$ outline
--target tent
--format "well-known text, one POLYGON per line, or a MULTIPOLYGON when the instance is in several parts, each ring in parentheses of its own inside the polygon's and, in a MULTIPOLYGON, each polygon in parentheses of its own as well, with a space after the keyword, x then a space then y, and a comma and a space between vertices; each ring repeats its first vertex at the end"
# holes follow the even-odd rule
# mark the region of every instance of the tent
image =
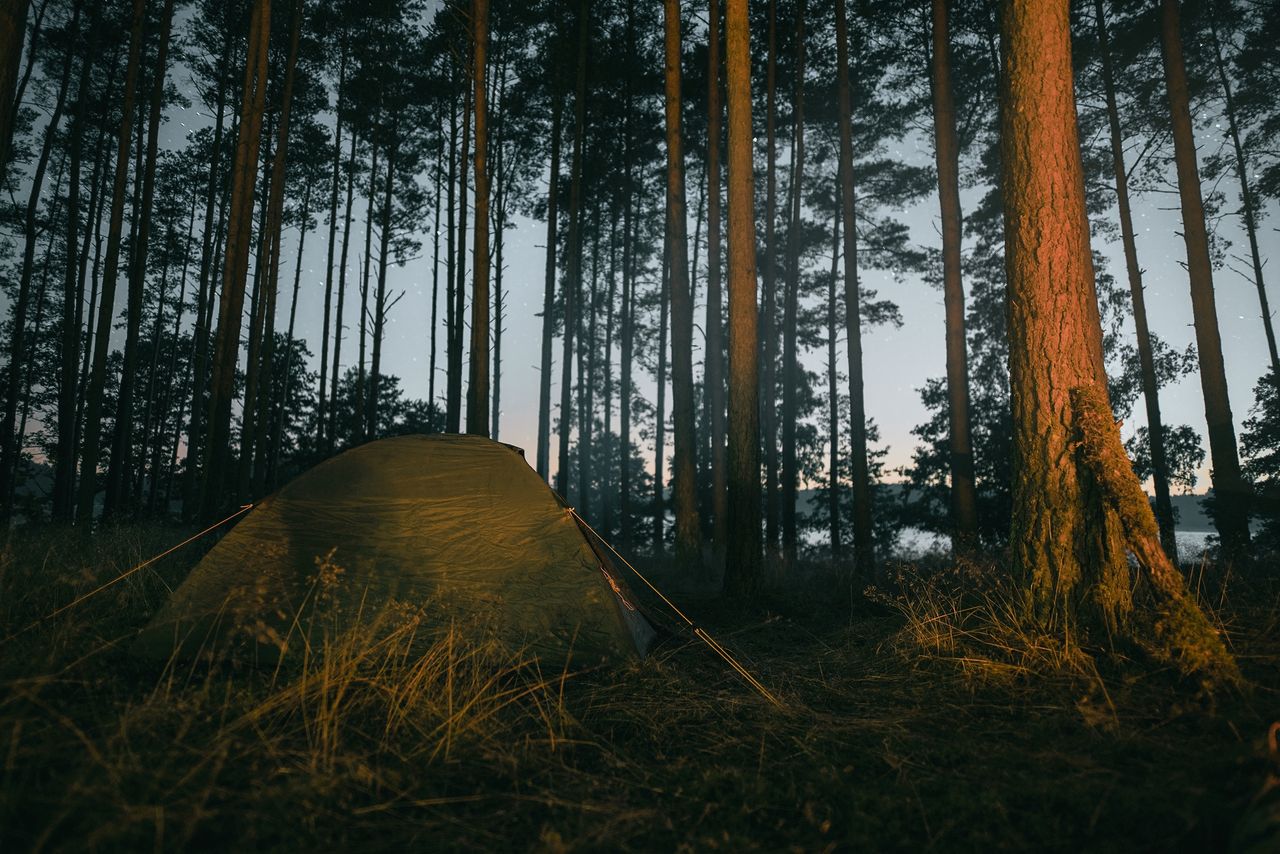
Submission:
POLYGON ((598 539, 528 465, 520 449, 475 435, 408 435, 370 442, 324 461, 258 504, 198 563, 140 635, 136 650, 147 656, 214 655, 250 645, 256 657, 270 660, 309 641, 315 615, 322 612, 331 620, 367 623, 392 610, 418 609, 425 623, 439 625, 479 619, 506 641, 563 661, 570 652, 576 662, 614 661, 643 656, 655 635, 598 539))

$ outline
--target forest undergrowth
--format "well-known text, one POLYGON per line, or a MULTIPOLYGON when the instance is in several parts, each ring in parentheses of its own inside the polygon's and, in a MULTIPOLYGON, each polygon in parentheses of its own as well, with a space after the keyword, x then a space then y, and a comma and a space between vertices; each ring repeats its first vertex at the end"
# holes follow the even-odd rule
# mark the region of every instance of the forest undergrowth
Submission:
POLYGON ((46 530, 14 533, 0 553, 0 844, 6 850, 354 849, 545 850, 908 850, 1264 850, 1280 836, 1276 790, 1259 799, 1276 759, 1268 756, 1267 727, 1280 716, 1280 589, 1241 571, 1224 580, 1209 563, 1191 572, 1192 587, 1222 630, 1254 689, 1244 694, 1201 695, 1170 671, 1107 651, 1062 648, 1017 618, 1017 604, 990 567, 957 569, 937 559, 897 564, 889 586, 853 597, 832 596, 830 566, 808 565, 805 580, 748 611, 703 596, 681 603, 783 701, 772 708, 697 641, 672 632, 645 661, 610 670, 556 671, 457 626, 432 628, 429 616, 409 608, 401 619, 333 636, 289 668, 256 668, 149 661, 130 656, 127 643, 199 556, 184 551, 47 619, 49 614, 181 538, 172 527, 121 527, 86 541, 46 530))

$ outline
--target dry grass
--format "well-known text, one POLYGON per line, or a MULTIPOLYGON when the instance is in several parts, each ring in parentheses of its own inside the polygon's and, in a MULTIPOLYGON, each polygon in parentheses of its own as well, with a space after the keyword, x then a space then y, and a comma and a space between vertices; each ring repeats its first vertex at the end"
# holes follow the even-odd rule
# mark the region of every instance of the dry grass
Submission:
MULTIPOLYGON (((765 704, 699 644, 671 638, 642 664, 585 674, 545 669, 472 626, 434 626, 421 607, 403 609, 395 619, 320 636, 299 661, 275 669, 146 662, 129 657, 124 646, 191 564, 190 554, 169 560, 0 645, 0 850, 272 849, 817 850, 869 847, 879 850, 1114 850, 1222 847, 1265 778, 1265 732, 1278 695, 1266 691, 1212 711, 1181 696, 1171 677, 1107 678, 1107 685, 1079 651, 1062 650, 1009 619, 1013 602, 995 594, 954 596, 939 579, 904 581, 903 595, 848 611, 820 589, 775 597, 766 613, 704 603, 693 612, 786 703, 781 712, 765 704)), ((171 530, 115 530, 87 544, 66 536, 15 536, 0 552, 0 637, 10 635, 178 539, 171 530)), ((1277 674, 1274 613, 1232 611, 1229 596, 1219 611, 1256 683, 1277 674)))

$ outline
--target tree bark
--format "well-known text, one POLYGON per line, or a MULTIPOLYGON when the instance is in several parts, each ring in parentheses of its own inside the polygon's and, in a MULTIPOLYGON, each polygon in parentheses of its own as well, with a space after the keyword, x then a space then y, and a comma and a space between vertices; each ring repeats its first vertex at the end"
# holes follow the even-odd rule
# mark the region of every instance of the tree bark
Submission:
POLYGON ((633 208, 635 204, 634 172, 633 83, 633 70, 635 66, 635 39, 634 0, 627 0, 625 30, 627 61, 623 84, 624 98, 623 178, 625 190, 623 206, 623 284, 620 337, 619 436, 619 532, 623 547, 630 547, 633 541, 631 510, 631 421, 632 363, 634 348, 634 269, 633 208))
POLYGON ((795 66, 796 83, 793 98, 793 138, 786 278, 784 288, 783 337, 781 501, 783 562, 785 567, 794 567, 797 551, 797 526, 796 511, 798 484, 796 429, 799 415, 797 406, 798 388, 801 378, 798 366, 797 337, 802 219, 802 208, 805 164, 804 133, 805 18, 803 1, 796 8, 796 45, 795 66))
POLYGON ((114 314, 115 294, 118 278, 122 223, 128 172, 143 24, 145 16, 145 0, 134 0, 129 50, 108 229, 107 246, 92 359, 86 394, 77 517, 88 523, 92 520, 96 493, 101 431, 101 413, 105 389, 107 360, 114 314))
POLYGON ((572 422, 571 412, 573 339, 576 322, 576 304, 581 282, 581 221, 582 217, 581 192, 585 130, 587 51, 589 28, 589 0, 581 0, 578 12, 578 36, 575 93, 575 120, 570 177, 569 226, 566 273, 564 288, 564 343, 561 378, 560 426, 558 464, 556 479, 558 492, 566 499, 569 483, 569 451, 572 422))
POLYGON ((341 373, 341 346, 343 338, 346 285, 352 217, 358 136, 353 129, 349 152, 342 246, 340 256, 338 282, 338 300, 336 310, 334 337, 334 350, 330 383, 330 398, 329 423, 327 431, 327 448, 330 453, 334 451, 336 440, 339 380, 341 373))
POLYGON ((959 149, 951 82, 949 26, 947 0, 932 0, 932 90, 934 113, 935 149, 941 219, 948 403, 949 448, 951 483, 952 550, 956 557, 972 553, 977 547, 978 527, 973 450, 970 426, 970 402, 965 317, 965 298, 962 280, 962 217, 959 194, 959 149))
POLYGON ((30 0, 0 0, 0 58, 0 114, 0 184, 4 183, 12 140, 17 103, 15 97, 21 55, 26 32, 26 22, 30 0))
POLYGON ((139 354, 140 327, 144 305, 147 265, 154 195, 159 127, 162 109, 174 0, 164 0, 156 61, 154 87, 151 95, 142 186, 141 208, 134 210, 138 225, 132 252, 127 305, 126 331, 111 463, 108 472, 104 517, 124 512, 129 499, 126 494, 132 467, 133 446, 132 442, 134 390, 139 354))
POLYGON ((551 392, 555 299, 555 283, 557 268, 558 224, 558 188, 560 177, 562 99, 555 81, 557 76, 553 70, 551 88, 551 126, 550 179, 548 188, 546 254, 544 285, 540 363, 538 426, 536 465, 539 474, 545 481, 550 479, 551 392))
POLYGON ((1144 288, 1136 252, 1136 244, 1128 187, 1128 175, 1124 156, 1123 135, 1119 118, 1108 32, 1102 0, 1095 0, 1094 6, 1096 27, 1101 57, 1113 169, 1127 276, 1130 290, 1142 379, 1155 492, 1155 510, 1161 544, 1171 561, 1177 562, 1176 540, 1161 412, 1159 402, 1159 390, 1146 311, 1144 288))
MULTIPOLYGON (((56 415, 57 443, 54 458, 54 479, 51 514, 55 521, 72 522, 74 517, 74 493, 76 466, 76 418, 78 391, 77 375, 80 356, 83 288, 78 274, 83 265, 83 253, 77 258, 77 245, 79 239, 82 153, 94 60, 87 55, 82 58, 76 93, 76 107, 68 140, 69 180, 67 201, 64 279, 59 384, 56 415)), ((88 32, 94 35, 99 17, 95 6, 88 32)), ((0 102, 0 112, 6 106, 0 102)))
POLYGON ((1233 148, 1235 170, 1241 189, 1242 216, 1250 249, 1250 255, 1255 285, 1259 298, 1261 313, 1271 364, 1272 371, 1280 376, 1280 356, 1277 352, 1277 343, 1263 275, 1263 268, 1257 235, 1257 219, 1258 203, 1252 192, 1249 182, 1247 162, 1239 131, 1234 95, 1227 72, 1216 23, 1216 4, 1212 4, 1208 17, 1216 71, 1223 91, 1225 112, 1233 148))
POLYGON ((472 313, 466 433, 488 436, 490 408, 489 335, 490 316, 489 271, 489 180, 487 158, 488 135, 487 120, 487 95, 485 77, 488 42, 488 0, 472 0, 473 90, 475 133, 475 222, 474 229, 472 313))
POLYGON ((722 555, 726 544, 727 498, 725 445, 725 412, 723 308, 721 273, 721 139, 722 131, 720 31, 720 0, 708 0, 708 135, 707 170, 708 204, 708 254, 704 386, 709 434, 712 493, 711 509, 713 522, 712 538, 718 555, 722 555))
POLYGON ((672 458, 672 499, 676 513, 676 567, 688 571, 698 567, 701 557, 701 527, 698 517, 698 449, 694 426, 694 305, 689 289, 689 237, 686 232, 684 131, 681 124, 680 57, 680 0, 667 0, 663 5, 663 18, 666 27, 667 188, 667 228, 671 257, 671 276, 668 286, 671 297, 671 382, 672 430, 675 435, 675 454, 672 458))
POLYGON ((746 0, 726 0, 725 21, 728 134, 728 292, 729 314, 728 343, 729 367, 727 458, 728 498, 725 587, 739 598, 753 597, 759 588, 761 549, 758 352, 756 290, 756 242, 754 208, 750 74, 750 36, 746 0))
POLYGON ((453 345, 450 354, 448 385, 447 430, 453 433, 462 432, 462 393, 464 352, 466 258, 468 206, 468 153, 470 149, 472 94, 468 86, 463 112, 461 147, 459 162, 459 204, 456 277, 454 288, 454 312, 453 345))
POLYGON ((828 469, 828 523, 830 546, 833 561, 839 561, 842 555, 840 506, 839 449, 840 432, 839 427, 838 348, 838 321, 837 280, 839 273, 839 256, 841 233, 841 208, 837 197, 837 202, 832 213, 832 251, 830 275, 827 298, 827 362, 829 407, 828 444, 829 448, 828 469))
POLYGON ((856 202, 853 168, 851 87, 849 73, 849 38, 845 2, 838 0, 836 5, 838 98, 840 145, 839 161, 844 239, 844 294, 849 376, 852 483, 854 504, 853 541, 856 571, 865 579, 878 579, 873 538, 872 499, 868 454, 862 356, 860 293, 858 274, 856 202))
MULTIPOLYGON (((334 281, 334 257, 336 249, 342 151, 342 134, 346 64, 349 55, 344 39, 339 65, 339 74, 336 91, 334 145, 327 254, 326 259, 325 290, 321 342, 321 363, 316 414, 318 428, 323 439, 326 424, 325 413, 328 401, 329 340, 334 281)), ((438 231, 438 203, 436 229, 438 231)), ((438 248, 438 234, 435 241, 438 248)))
POLYGON ((1181 43, 1178 0, 1161 0, 1161 36, 1167 95, 1169 100, 1186 250, 1199 364, 1211 457, 1211 476, 1214 492, 1213 519, 1222 541, 1223 553, 1229 559, 1239 556, 1249 547, 1250 535, 1248 524, 1250 490, 1241 472, 1226 379, 1215 300, 1212 272, 1181 43))
POLYGON ((217 334, 215 338, 204 487, 201 501, 202 513, 207 519, 224 508, 224 488, 230 453, 229 446, 235 370, 239 350, 241 325, 250 246, 253 202, 267 80, 267 65, 270 19, 270 0, 255 0, 250 12, 251 17, 247 47, 247 57, 232 187, 217 334))
POLYGON ((759 332, 762 342, 760 379, 762 386, 760 400, 764 448, 765 486, 765 541, 771 551, 777 548, 779 540, 780 497, 778 493, 778 418, 776 409, 777 367, 778 358, 776 309, 777 297, 776 268, 777 155, 776 131, 777 0, 768 0, 768 50, 766 72, 766 180, 764 265, 761 315, 759 332))
POLYGON ((215 204, 222 195, 221 156, 227 83, 227 67, 230 62, 233 39, 229 25, 226 30, 219 68, 221 72, 217 84, 216 116, 203 221, 203 233, 195 327, 193 337, 193 359, 190 413, 182 499, 184 517, 188 522, 197 515, 199 461, 202 455, 204 432, 202 418, 208 410, 205 395, 207 383, 208 345, 211 324, 206 321, 207 311, 214 301, 213 284, 217 238, 221 228, 221 210, 218 225, 214 224, 215 204))

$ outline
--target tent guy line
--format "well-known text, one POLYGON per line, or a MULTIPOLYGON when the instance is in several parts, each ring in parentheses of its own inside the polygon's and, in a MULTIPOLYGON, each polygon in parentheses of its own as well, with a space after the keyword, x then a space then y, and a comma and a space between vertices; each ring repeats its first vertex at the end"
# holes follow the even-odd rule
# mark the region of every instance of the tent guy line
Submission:
POLYGON ((694 636, 701 640, 727 663, 752 687, 774 706, 778 708, 784 708, 784 704, 711 636, 704 629, 697 625, 647 578, 638 570, 610 543, 603 537, 571 506, 565 504, 566 511, 603 544, 638 578, 647 586, 691 629, 694 636))
POLYGON ((80 596, 1 641, 6 643, 22 635, 39 624, 55 617, 118 583, 169 555, 192 543, 251 510, 255 505, 251 503, 240 506, 239 510, 164 551, 140 563, 91 591, 80 596))

